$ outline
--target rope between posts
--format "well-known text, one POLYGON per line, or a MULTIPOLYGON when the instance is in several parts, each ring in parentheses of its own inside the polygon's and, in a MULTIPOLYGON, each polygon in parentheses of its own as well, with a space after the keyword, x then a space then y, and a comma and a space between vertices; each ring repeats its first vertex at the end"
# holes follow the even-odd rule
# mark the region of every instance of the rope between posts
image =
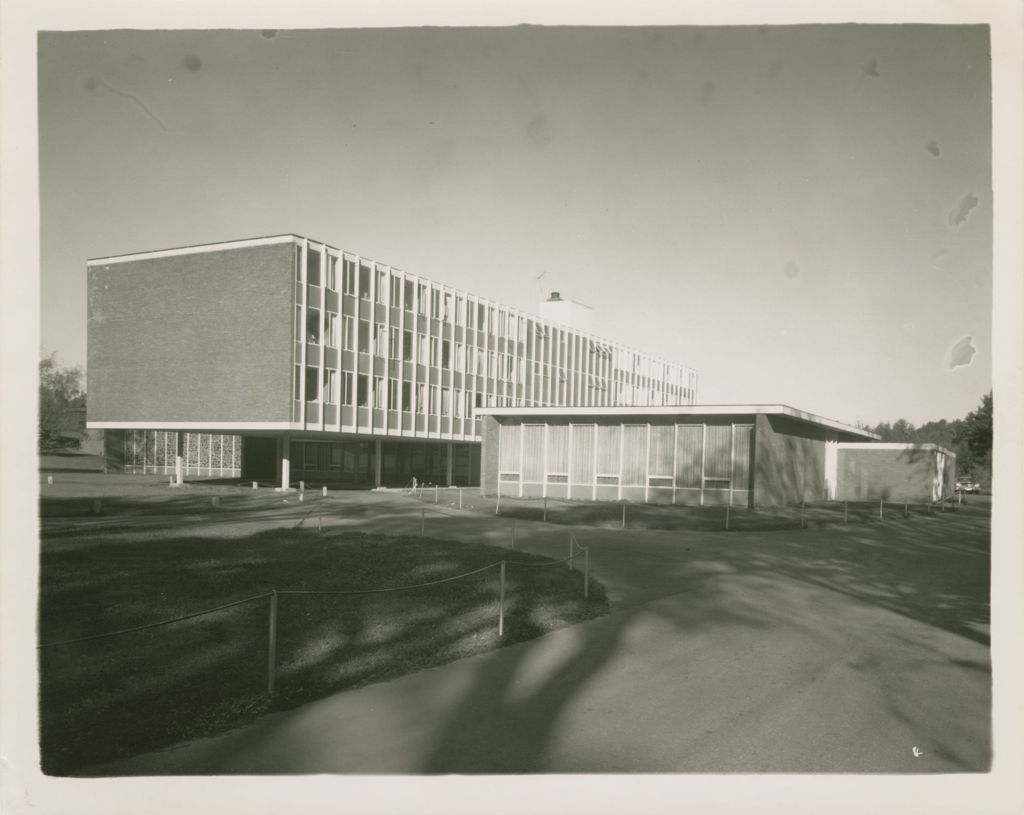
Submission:
POLYGON ((507 560, 505 561, 507 565, 513 565, 527 567, 543 567, 562 564, 566 563, 569 559, 568 557, 558 560, 554 560, 542 563, 535 563, 516 561, 511 561, 507 560))
POLYGON ((500 562, 496 562, 475 570, 439 580, 418 584, 386 588, 362 590, 331 591, 327 590, 282 590, 277 592, 278 595, 330 595, 334 596, 347 595, 360 595, 393 592, 416 589, 433 586, 449 582, 473 575, 500 566, 500 562))
POLYGON ((37 645, 37 649, 70 644, 100 639, 159 627, 188 620, 271 596, 272 592, 253 596, 216 607, 179 617, 116 631, 68 640, 41 644, 37 645))

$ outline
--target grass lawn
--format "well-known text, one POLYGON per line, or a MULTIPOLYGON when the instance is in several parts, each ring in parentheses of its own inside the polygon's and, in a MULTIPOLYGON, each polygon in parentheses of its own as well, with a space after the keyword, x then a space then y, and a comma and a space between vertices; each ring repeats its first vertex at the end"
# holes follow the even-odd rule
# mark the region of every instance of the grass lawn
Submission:
MULTIPOLYGON (((499 504, 494 496, 481 496, 478 488, 464 488, 460 500, 459 489, 426 487, 411 496, 424 503, 490 515, 574 526, 591 526, 622 529, 625 508, 625 529, 726 531, 727 508, 723 506, 695 506, 552 499, 502 497, 499 504)), ((820 528, 879 522, 879 501, 840 501, 755 508, 736 506, 728 508, 728 530, 733 531, 763 531, 808 528, 820 528)), ((896 522, 905 518, 957 511, 956 499, 942 505, 906 504, 901 501, 887 501, 882 508, 882 522, 896 522)))
POLYGON ((40 649, 42 767, 47 774, 58 775, 237 726, 270 709, 290 707, 335 691, 391 678, 533 637, 608 612, 603 588, 592 582, 589 599, 584 601, 582 576, 563 565, 528 567, 548 561, 525 553, 453 541, 294 529, 265 531, 245 538, 153 536, 138 532, 42 540, 40 587, 40 643, 58 642, 175 618, 272 590, 357 590, 427 583, 507 560, 505 637, 497 638, 498 568, 493 568, 466 578, 416 590, 349 596, 280 595, 278 608, 277 693, 272 700, 266 696, 269 600, 260 599, 208 615, 135 633, 40 649))

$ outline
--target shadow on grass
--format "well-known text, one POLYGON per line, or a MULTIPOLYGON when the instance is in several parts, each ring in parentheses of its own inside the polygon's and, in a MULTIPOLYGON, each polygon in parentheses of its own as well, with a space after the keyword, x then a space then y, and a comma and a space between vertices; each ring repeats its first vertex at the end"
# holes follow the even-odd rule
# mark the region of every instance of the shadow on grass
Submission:
MULTIPOLYGON (((411 585, 470 571, 500 561, 506 552, 470 543, 360 534, 319 536, 298 531, 273 531, 238 539, 192 538, 106 542, 100 537, 83 546, 44 551, 41 564, 40 641, 57 642, 175 617, 274 590, 347 590, 411 585)), ((258 600, 228 610, 163 627, 109 638, 40 649, 42 759, 44 772, 61 776, 83 765, 106 762, 243 723, 270 708, 267 696, 268 600, 258 600)), ((279 600, 276 708, 293 706, 331 692, 389 678, 497 647, 497 568, 460 580, 418 590, 348 597, 282 595, 279 600)), ((607 604, 598 586, 584 602, 580 575, 555 568, 538 568, 510 575, 506 636, 500 644, 515 642, 607 612, 607 604)), ((520 559, 545 562, 523 553, 520 559)))

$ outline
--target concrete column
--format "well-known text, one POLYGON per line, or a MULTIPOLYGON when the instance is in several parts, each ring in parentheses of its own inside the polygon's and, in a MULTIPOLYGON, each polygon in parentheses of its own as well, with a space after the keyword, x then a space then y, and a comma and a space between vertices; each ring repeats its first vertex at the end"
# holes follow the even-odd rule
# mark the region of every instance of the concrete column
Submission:
POLYGON ((375 452, 374 463, 374 483, 375 487, 381 487, 382 456, 382 441, 378 438, 374 443, 375 452))
POLYGON ((447 470, 446 474, 447 482, 447 486, 452 486, 453 472, 453 443, 449 442, 447 445, 447 470))
POLYGON ((181 486, 183 482, 184 456, 184 434, 180 431, 175 434, 176 438, 175 476, 175 481, 177 486, 181 486))
POLYGON ((286 491, 289 487, 290 477, 290 439, 286 434, 280 441, 280 455, 279 460, 280 464, 281 484, 281 489, 286 491))

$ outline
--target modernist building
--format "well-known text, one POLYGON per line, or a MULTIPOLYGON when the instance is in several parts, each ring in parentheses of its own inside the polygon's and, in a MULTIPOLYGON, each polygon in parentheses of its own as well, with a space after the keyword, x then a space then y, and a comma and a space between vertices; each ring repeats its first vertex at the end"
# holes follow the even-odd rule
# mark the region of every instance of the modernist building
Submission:
POLYGON ((572 408, 482 408, 477 413, 483 421, 482 488, 484 494, 693 505, 765 506, 834 500, 935 501, 953 494, 955 456, 933 445, 879 445, 876 434, 783 405, 697 405, 679 406, 572 408))
POLYGON ((483 408, 554 406, 614 407, 694 404, 697 385, 696 371, 597 336, 579 325, 590 309, 552 294, 540 317, 301 236, 279 236, 109 257, 88 261, 88 427, 106 430, 108 466, 134 472, 191 473, 276 481, 285 487, 299 480, 362 484, 406 484, 413 478, 441 484, 478 484, 482 422, 476 413, 483 408))

